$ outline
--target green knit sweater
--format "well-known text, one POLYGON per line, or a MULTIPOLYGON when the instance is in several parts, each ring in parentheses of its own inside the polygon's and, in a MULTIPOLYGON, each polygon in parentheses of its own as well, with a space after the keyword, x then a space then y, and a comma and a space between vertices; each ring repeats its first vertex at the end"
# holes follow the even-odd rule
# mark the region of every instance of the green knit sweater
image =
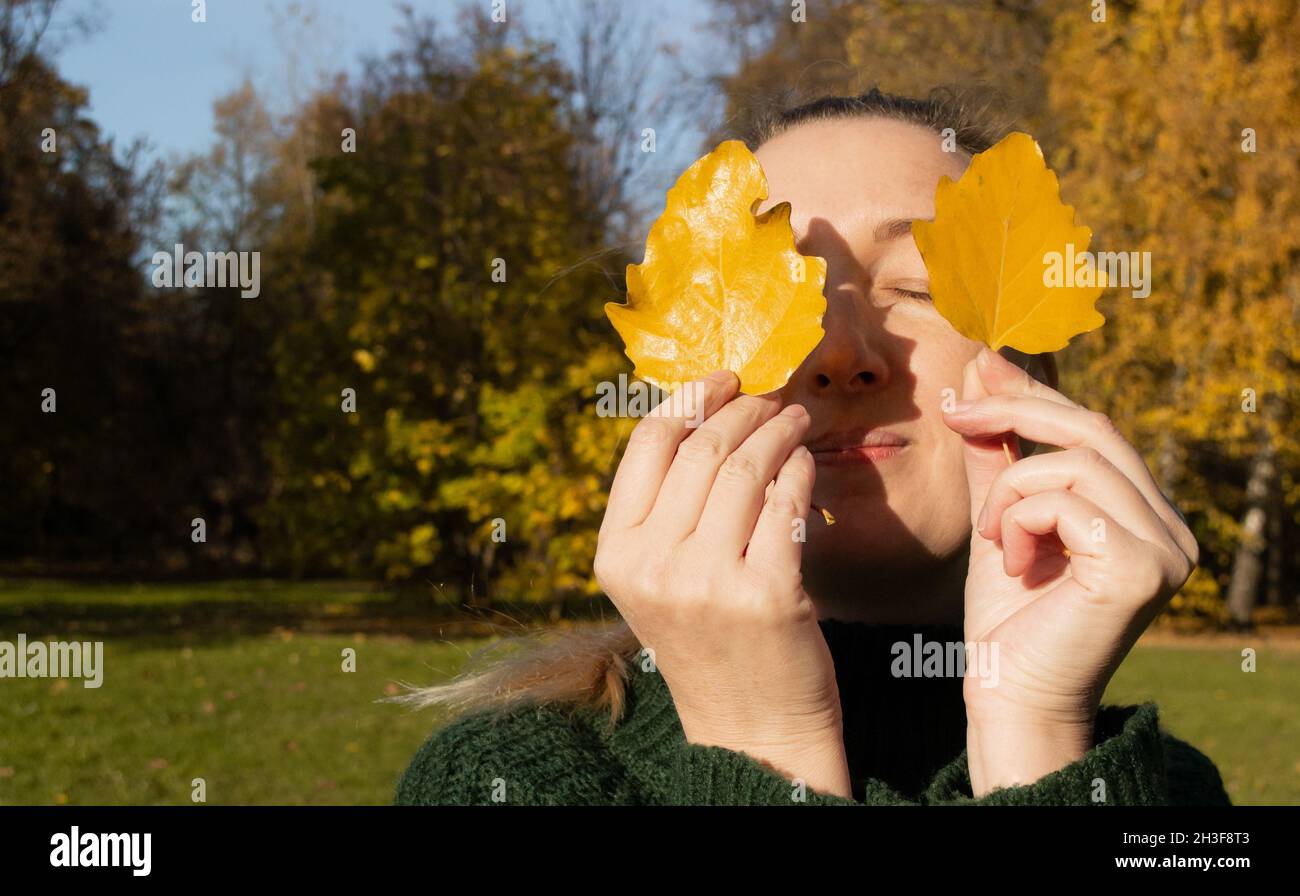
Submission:
POLYGON ((540 704, 465 716, 440 729, 420 749, 398 783, 395 803, 430 805, 518 804, 523 805, 949 805, 1231 805, 1214 764, 1197 750, 1159 730, 1155 705, 1101 708, 1093 750, 1077 761, 1031 784, 996 790, 978 799, 972 797, 965 752, 965 713, 960 678, 898 678, 891 675, 892 645, 919 633, 925 640, 961 641, 960 628, 944 626, 879 626, 823 620, 821 625, 834 659, 843 710, 845 744, 853 787, 853 799, 796 788, 780 771, 741 752, 687 743, 668 690, 660 674, 633 665, 624 717, 612 726, 607 712, 540 704))

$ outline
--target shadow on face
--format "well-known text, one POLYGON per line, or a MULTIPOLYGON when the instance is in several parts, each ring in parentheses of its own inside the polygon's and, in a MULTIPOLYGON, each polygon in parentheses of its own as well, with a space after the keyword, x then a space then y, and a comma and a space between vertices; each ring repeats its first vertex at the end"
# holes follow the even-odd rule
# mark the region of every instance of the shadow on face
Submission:
POLYGON ((789 200, 799 252, 827 259, 825 336, 780 394, 784 402, 804 404, 813 419, 807 442, 818 464, 814 501, 834 513, 837 523, 829 528, 816 519, 810 522, 804 573, 809 593, 825 605, 862 600, 863 582, 944 578, 966 547, 971 529, 961 440, 942 423, 941 403, 961 396, 963 366, 979 351, 979 345, 955 332, 929 302, 927 271, 910 233, 910 221, 934 217, 934 192, 941 176, 959 178, 970 157, 942 151, 940 135, 918 125, 882 119, 839 119, 804 124, 776 136, 756 151, 770 182, 768 205, 789 200))

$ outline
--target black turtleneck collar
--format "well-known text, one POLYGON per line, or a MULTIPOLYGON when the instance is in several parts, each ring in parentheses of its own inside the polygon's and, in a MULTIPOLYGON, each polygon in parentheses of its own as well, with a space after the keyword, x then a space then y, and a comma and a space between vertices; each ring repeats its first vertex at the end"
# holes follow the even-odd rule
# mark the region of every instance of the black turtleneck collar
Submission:
POLYGON ((879 779, 900 793, 911 796, 920 792, 936 771, 953 760, 965 748, 966 722, 961 677, 899 677, 893 674, 899 652, 894 645, 904 642, 913 654, 917 636, 924 642, 956 643, 964 640, 961 625, 882 625, 827 619, 819 623, 833 657, 843 713, 844 737, 855 796, 861 800, 863 778, 879 779))

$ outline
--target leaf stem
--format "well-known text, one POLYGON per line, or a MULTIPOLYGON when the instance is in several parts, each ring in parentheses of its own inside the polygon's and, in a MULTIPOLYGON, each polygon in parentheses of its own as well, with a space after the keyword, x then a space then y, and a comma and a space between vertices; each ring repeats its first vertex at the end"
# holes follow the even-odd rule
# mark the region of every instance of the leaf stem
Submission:
POLYGON ((821 515, 826 525, 831 526, 835 525, 835 517, 826 509, 814 503, 811 505, 811 509, 821 515))

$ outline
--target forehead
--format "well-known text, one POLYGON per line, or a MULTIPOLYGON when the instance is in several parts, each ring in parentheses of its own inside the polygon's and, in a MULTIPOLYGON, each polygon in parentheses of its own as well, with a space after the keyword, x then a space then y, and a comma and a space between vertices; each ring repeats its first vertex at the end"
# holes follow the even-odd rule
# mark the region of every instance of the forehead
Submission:
POLYGON ((931 218, 934 213, 934 192, 941 176, 958 179, 970 160, 964 152, 943 152, 941 136, 928 128, 910 123, 876 118, 848 118, 808 122, 784 132, 760 146, 755 153, 769 180, 769 196, 761 209, 785 200, 792 204, 792 225, 797 233, 807 233, 810 218, 823 218, 844 230, 853 230, 857 224, 870 225, 887 218, 931 218))

